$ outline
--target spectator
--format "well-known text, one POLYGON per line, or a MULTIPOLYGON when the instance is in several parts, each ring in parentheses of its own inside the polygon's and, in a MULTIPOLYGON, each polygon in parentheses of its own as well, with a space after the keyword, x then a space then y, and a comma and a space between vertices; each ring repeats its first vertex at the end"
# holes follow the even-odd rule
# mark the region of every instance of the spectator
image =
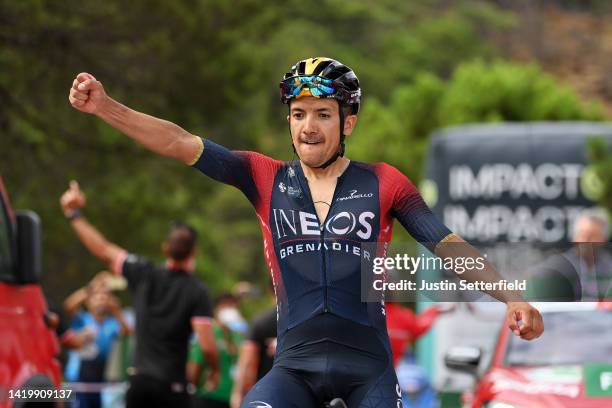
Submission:
POLYGON ((197 342, 192 342, 188 366, 188 378, 190 382, 196 385, 196 395, 194 406, 198 408, 228 408, 233 384, 239 348, 243 336, 231 328, 236 319, 239 304, 237 298, 227 293, 219 296, 215 305, 213 331, 217 348, 219 352, 220 378, 218 387, 212 391, 203 381, 201 374, 206 368, 201 347, 197 342))
POLYGON ((43 317, 47 326, 55 330, 56 335, 62 348, 59 358, 60 364, 63 366, 65 362, 63 351, 66 349, 72 349, 79 348, 84 344, 83 339, 76 335, 69 326, 69 322, 63 309, 52 299, 46 296, 45 296, 47 303, 47 310, 43 317))
MULTIPOLYGON (((100 383, 105 381, 104 375, 108 358, 114 341, 120 336, 128 335, 131 331, 123 317, 118 299, 114 297, 98 278, 85 288, 78 289, 65 300, 64 307, 68 315, 72 317, 70 331, 75 334, 70 339, 74 349, 68 353, 68 359, 65 369, 65 379, 70 382, 100 383), (82 310, 82 305, 86 305, 86 310, 82 310)), ((91 392, 85 393, 77 392, 76 396, 77 408, 96 408, 101 406, 100 392, 91 392)))
POLYGON ((578 273, 580 284, 581 292, 580 297, 582 301, 588 301, 609 300, 612 280, 612 256, 605 250, 604 243, 608 242, 609 236, 609 222, 605 213, 591 210, 582 213, 575 222, 572 241, 578 245, 564 255, 578 273))
POLYGON ((187 225, 178 223, 173 224, 167 237, 161 247, 167 259, 165 265, 156 265, 144 258, 131 254, 117 245, 108 241, 97 229, 86 220, 81 211, 85 204, 85 196, 74 180, 60 200, 63 210, 80 240, 93 255, 106 262, 116 274, 121 274, 127 279, 128 287, 132 294, 136 318, 135 337, 134 367, 130 370, 130 385, 126 397, 127 408, 140 407, 183 407, 189 405, 189 398, 186 392, 186 366, 190 335, 195 331, 210 369, 207 380, 211 388, 215 388, 218 381, 218 358, 209 317, 211 313, 208 292, 203 283, 193 275, 195 268, 195 247, 197 235, 194 229, 187 225))
POLYGON ((612 296, 612 258, 605 244, 609 237, 609 223, 605 213, 593 210, 587 210, 579 215, 574 224, 572 236, 572 247, 561 253, 551 256, 530 271, 530 282, 528 286, 533 297, 538 300, 551 301, 598 301, 609 300, 612 296))

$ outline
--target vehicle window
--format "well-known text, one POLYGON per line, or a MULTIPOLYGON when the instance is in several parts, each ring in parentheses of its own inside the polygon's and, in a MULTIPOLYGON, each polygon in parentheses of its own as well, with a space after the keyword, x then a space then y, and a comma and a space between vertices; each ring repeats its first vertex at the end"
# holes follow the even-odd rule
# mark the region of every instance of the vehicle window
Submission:
POLYGON ((13 279, 13 275, 11 249, 11 243, 8 217, 5 206, 0 197, 0 281, 10 281, 13 279))
POLYGON ((510 366, 572 365, 579 365, 587 363, 597 363, 612 364, 612 310, 592 310, 590 311, 580 311, 544 313, 543 317, 545 328, 543 335, 535 341, 525 341, 515 337, 511 337, 506 353, 506 363, 510 366))

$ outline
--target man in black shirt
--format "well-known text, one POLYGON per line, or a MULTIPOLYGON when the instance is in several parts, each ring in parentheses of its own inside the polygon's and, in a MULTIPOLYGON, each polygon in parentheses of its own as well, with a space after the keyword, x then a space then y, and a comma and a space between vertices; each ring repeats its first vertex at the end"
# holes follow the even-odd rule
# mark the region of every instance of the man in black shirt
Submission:
POLYGON ((273 365, 276 351, 277 323, 277 314, 276 307, 272 307, 254 318, 246 338, 241 347, 239 355, 239 360, 237 365, 236 376, 232 393, 230 406, 233 408, 239 408, 243 398, 252 386, 270 371, 273 365))
POLYGON ((257 381, 263 377, 273 366, 276 348, 277 325, 276 308, 274 307, 255 317, 247 336, 247 341, 254 343, 256 345, 258 353, 257 376, 257 381))
POLYGON ((134 371, 130 378, 130 387, 126 396, 127 407, 184 407, 189 405, 189 399, 185 389, 188 342, 193 329, 196 333, 208 364, 211 369, 207 383, 212 388, 216 387, 219 377, 217 352, 211 329, 211 308, 208 292, 204 284, 194 276, 196 231, 184 224, 174 224, 162 246, 167 261, 165 265, 156 265, 142 257, 131 254, 108 240, 82 216, 81 210, 85 204, 85 197, 74 180, 60 200, 64 212, 81 241, 93 255, 108 263, 113 271, 125 277, 132 295, 136 317, 136 345, 134 359, 134 371))

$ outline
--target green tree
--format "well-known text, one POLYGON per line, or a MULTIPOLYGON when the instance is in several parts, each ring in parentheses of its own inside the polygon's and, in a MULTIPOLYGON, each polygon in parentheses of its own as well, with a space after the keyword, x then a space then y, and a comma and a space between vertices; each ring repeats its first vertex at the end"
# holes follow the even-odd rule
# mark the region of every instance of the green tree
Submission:
POLYGON ((361 116, 358 133, 351 142, 351 153, 360 157, 364 156, 374 161, 389 161, 418 181, 423 167, 423 161, 428 136, 436 129, 459 124, 509 121, 603 120, 605 116, 600 106, 596 104, 584 104, 573 90, 563 85, 537 67, 502 61, 488 63, 478 60, 459 65, 449 80, 445 80, 429 73, 419 74, 412 83, 397 87, 387 105, 369 100, 368 111, 361 116))
MULTIPOLYGON (((353 157, 366 158, 370 161, 387 161, 406 173, 416 184, 420 181, 427 147, 427 138, 434 130, 454 125, 471 123, 537 121, 582 120, 602 121, 605 117, 602 108, 596 104, 583 104, 573 90, 561 84, 536 66, 519 64, 503 61, 487 62, 478 60, 459 64, 448 81, 429 73, 420 73, 412 83, 397 87, 387 105, 370 100, 367 111, 363 113, 356 134, 350 142, 349 152, 353 157)), ((402 229, 396 237, 401 240, 410 240, 402 229)))
MULTIPOLYGON (((151 154, 92 117, 74 112, 67 102, 67 91, 76 73, 87 70, 98 77, 112 96, 132 107, 175 122, 197 134, 208 137, 231 148, 254 149, 280 159, 291 159, 285 108, 278 103, 278 83, 285 70, 296 60, 320 54, 338 58, 356 70, 364 88, 363 109, 355 135, 348 141, 348 154, 359 161, 384 160, 396 165, 418 182, 428 133, 439 127, 467 120, 532 120, 524 116, 509 117, 504 113, 496 115, 499 100, 478 108, 491 114, 469 116, 472 106, 461 101, 461 92, 471 92, 468 77, 490 68, 487 62, 504 56, 493 40, 516 23, 515 16, 486 1, 454 2, 431 0, 415 2, 325 0, 316 4, 295 0, 285 2, 189 0, 175 2, 70 0, 59 2, 0 0, 0 155, 0 168, 16 208, 32 208, 41 215, 44 225, 45 272, 51 292, 60 298, 103 267, 85 252, 62 217, 57 201, 70 178, 79 179, 91 200, 86 214, 107 236, 132 251, 160 259, 159 245, 171 220, 180 219, 196 224, 201 233, 199 272, 214 291, 228 288, 236 279, 247 279, 266 284, 268 272, 263 258, 259 226, 246 199, 233 188, 214 183, 179 164, 151 154), (478 58, 483 62, 461 65, 478 58)), ((555 112, 556 118, 570 117, 578 111, 570 109, 561 115, 559 106, 571 104, 571 92, 537 104, 539 112, 555 112)))
POLYGON ((589 160, 592 165, 596 175, 596 179, 592 181, 597 185, 591 187, 595 189, 599 193, 598 204, 607 211, 610 216, 612 216, 612 181, 610 177, 612 173, 612 146, 604 139, 597 137, 593 137, 588 143, 589 160))

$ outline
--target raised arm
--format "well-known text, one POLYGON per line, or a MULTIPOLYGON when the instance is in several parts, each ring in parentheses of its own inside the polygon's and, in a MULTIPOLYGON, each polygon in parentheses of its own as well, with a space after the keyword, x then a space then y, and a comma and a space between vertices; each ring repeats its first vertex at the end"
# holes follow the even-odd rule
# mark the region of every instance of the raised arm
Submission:
POLYGON ((116 101, 107 95, 100 81, 87 73, 79 73, 74 81, 69 93, 69 101, 74 108, 82 112, 93 114, 150 150, 164 156, 175 158, 198 169, 209 177, 240 189, 255 206, 259 203, 258 186, 271 182, 282 163, 257 153, 230 150, 220 145, 191 134, 174 123, 133 110, 116 101))
POLYGON ((64 300, 63 305, 64 310, 71 319, 79 310, 89 296, 89 287, 83 287, 78 289, 71 294, 64 300))
POLYGON ((194 164, 201 154, 203 149, 202 139, 188 132, 172 122, 154 117, 128 108, 107 95, 101 82, 92 75, 87 73, 81 73, 76 76, 69 92, 69 100, 72 106, 79 111, 96 115, 110 125, 150 150, 161 155, 178 159, 189 165, 194 164))
POLYGON ((85 196, 76 181, 71 181, 69 189, 61 196, 60 203, 65 215, 70 221, 73 229, 85 247, 95 256, 108 264, 111 269, 113 269, 113 265, 119 257, 127 252, 117 245, 109 241, 92 225, 82 216, 81 209, 85 207, 86 200, 85 196))

